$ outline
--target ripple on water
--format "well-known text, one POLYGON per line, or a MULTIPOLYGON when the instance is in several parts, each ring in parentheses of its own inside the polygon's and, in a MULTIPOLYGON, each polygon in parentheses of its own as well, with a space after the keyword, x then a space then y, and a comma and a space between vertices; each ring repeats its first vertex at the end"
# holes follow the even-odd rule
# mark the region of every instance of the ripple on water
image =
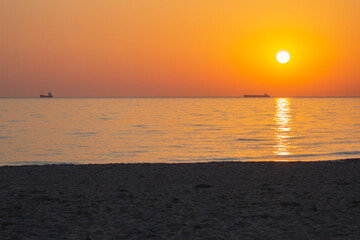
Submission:
POLYGON ((235 140, 240 141, 266 141, 266 139, 262 139, 250 138, 239 138, 235 140))
POLYGON ((25 120, 10 120, 7 122, 12 123, 19 123, 28 122, 25 120))
POLYGON ((96 135, 100 132, 72 132, 74 133, 70 133, 66 135, 72 135, 72 136, 80 138, 85 137, 91 137, 96 135))

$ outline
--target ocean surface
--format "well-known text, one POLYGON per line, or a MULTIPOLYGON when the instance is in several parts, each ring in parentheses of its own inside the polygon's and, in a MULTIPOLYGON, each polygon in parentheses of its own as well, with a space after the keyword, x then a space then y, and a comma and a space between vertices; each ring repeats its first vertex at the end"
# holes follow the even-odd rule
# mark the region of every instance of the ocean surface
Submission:
POLYGON ((51 99, 29 98, 1 98, 0 103, 0 165, 71 163, 83 164, 90 163, 177 163, 223 161, 313 161, 360 158, 360 98, 145 98, 55 98, 51 99))

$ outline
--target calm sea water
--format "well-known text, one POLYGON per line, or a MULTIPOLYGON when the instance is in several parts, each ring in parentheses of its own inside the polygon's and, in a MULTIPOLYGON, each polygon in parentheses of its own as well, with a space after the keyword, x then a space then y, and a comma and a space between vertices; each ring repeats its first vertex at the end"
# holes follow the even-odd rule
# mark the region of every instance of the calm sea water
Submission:
POLYGON ((285 160, 292 161, 329 160, 360 157, 360 98, 271 98, 265 99, 231 98, 102 98, 77 99, 65 98, 37 99, 0 99, 0 165, 64 163, 125 163, 162 162, 166 163, 222 161, 262 161, 285 160))

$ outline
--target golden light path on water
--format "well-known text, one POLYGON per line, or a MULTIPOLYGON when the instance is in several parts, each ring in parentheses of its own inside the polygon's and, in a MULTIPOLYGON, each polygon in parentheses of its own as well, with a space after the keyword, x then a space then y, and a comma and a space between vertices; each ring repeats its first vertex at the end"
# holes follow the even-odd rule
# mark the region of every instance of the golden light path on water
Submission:
POLYGON ((277 143, 274 147, 274 151, 273 153, 277 156, 285 156, 292 155, 291 151, 292 147, 289 140, 291 137, 291 128, 292 118, 290 106, 292 101, 288 98, 275 98, 276 103, 275 107, 276 107, 274 118, 276 126, 275 136, 274 137, 277 143))

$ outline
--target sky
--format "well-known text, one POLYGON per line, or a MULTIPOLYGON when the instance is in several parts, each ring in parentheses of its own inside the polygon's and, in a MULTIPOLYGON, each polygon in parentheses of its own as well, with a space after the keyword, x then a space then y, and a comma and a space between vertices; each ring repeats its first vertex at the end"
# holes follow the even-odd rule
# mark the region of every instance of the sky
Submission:
POLYGON ((184 0, 180 1, 162 0, 51 0, 0 0, 0 97, 37 97, 50 91, 57 97, 140 97, 241 96, 245 94, 268 94, 279 97, 296 96, 360 96, 360 0, 271 0, 228 0, 224 1, 206 0, 184 0), (283 64, 276 61, 276 53, 284 50, 290 54, 290 62, 283 64))

